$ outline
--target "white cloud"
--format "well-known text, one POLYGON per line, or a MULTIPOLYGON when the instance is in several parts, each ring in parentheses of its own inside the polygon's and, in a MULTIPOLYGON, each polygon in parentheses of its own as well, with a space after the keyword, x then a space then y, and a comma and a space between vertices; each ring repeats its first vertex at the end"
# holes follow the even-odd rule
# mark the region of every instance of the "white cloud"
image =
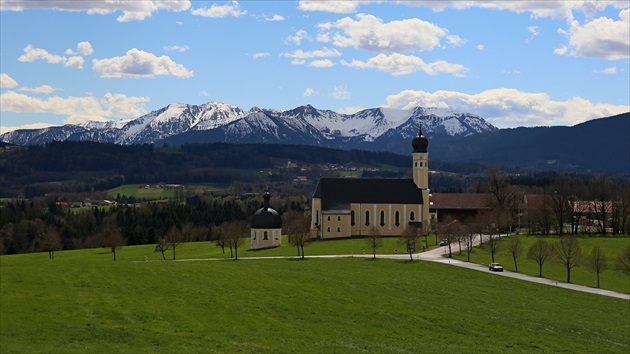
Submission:
POLYGON ((422 91, 405 90, 397 94, 386 97, 387 107, 402 109, 409 109, 417 106, 428 107, 438 107, 453 110, 459 112, 468 112, 479 115, 498 127, 505 128, 523 126, 574 125, 591 119, 610 116, 630 111, 630 106, 618 106, 609 104, 593 103, 577 96, 565 101, 554 101, 545 93, 528 93, 509 88, 498 88, 484 91, 474 95, 451 91, 437 91, 433 93, 422 91))
POLYGON ((265 57, 269 55, 269 53, 265 52, 261 52, 253 54, 253 59, 259 59, 265 57))
POLYGON ((50 63, 56 64, 60 63, 65 66, 72 67, 79 69, 83 68, 84 59, 80 56, 74 56, 68 57, 52 54, 45 50, 40 48, 35 48, 30 44, 24 48, 24 54, 19 57, 17 61, 24 62, 33 62, 41 60, 50 63))
POLYGON ((173 45, 171 46, 165 46, 164 49, 166 51, 170 51, 185 52, 189 50, 191 48, 187 45, 181 46, 177 45, 173 45))
POLYGON ((269 17, 265 16, 265 21, 275 22, 278 21, 283 21, 286 19, 282 16, 277 14, 272 15, 274 16, 269 17))
POLYGON ((210 94, 206 91, 204 90, 200 92, 200 95, 204 97, 208 97, 209 95, 210 94))
POLYGON ((359 1, 300 1, 298 7, 301 11, 315 11, 337 13, 355 13, 359 5, 359 1))
POLYGON ((616 74, 617 72, 617 67, 609 67, 599 70, 595 70, 596 73, 609 74, 616 74))
POLYGON ((86 12, 89 14, 107 15, 116 12, 124 13, 116 19, 118 22, 141 21, 152 16, 152 14, 160 10, 164 10, 178 12, 188 10, 191 4, 189 0, 160 0, 146 1, 128 0, 106 1, 78 1, 56 0, 39 1, 25 0, 0 1, 0 11, 20 11, 36 9, 52 9, 60 11, 79 12, 86 12))
POLYGON ((77 44, 77 50, 75 51, 71 49, 67 49, 65 52, 66 55, 75 55, 80 54, 78 55, 86 56, 90 55, 94 52, 93 48, 89 42, 85 41, 77 44))
POLYGON ((19 91, 31 92, 32 93, 50 94, 56 91, 62 90, 63 89, 53 87, 48 85, 42 85, 37 87, 31 88, 24 87, 19 89, 19 91))
POLYGON ((47 128, 52 126, 54 125, 49 123, 45 123, 41 122, 43 123, 35 123, 27 124, 19 126, 4 126, 0 125, 0 134, 2 134, 13 131, 23 129, 40 129, 47 128))
POLYGON ((568 50, 567 46, 562 46, 564 47, 556 48, 554 49, 553 53, 559 55, 564 55, 566 54, 568 50))
POLYGON ((528 32, 532 35, 525 41, 528 42, 532 40, 536 37, 540 35, 540 28, 537 26, 529 26, 528 28, 528 32))
POLYGON ((309 63, 309 66, 314 67, 321 68, 325 68, 334 66, 334 63, 328 59, 325 59, 321 60, 314 60, 309 63))
POLYGON ((6 73, 0 73, 0 88, 13 88, 19 85, 18 84, 18 83, 6 73))
POLYGON ((181 21, 176 21, 176 24, 181 25, 183 25, 185 23, 181 21))
POLYGON ((139 78, 143 77, 147 78, 165 75, 171 75, 180 78, 188 78, 193 76, 193 71, 188 70, 182 65, 176 63, 167 56, 158 57, 153 54, 133 48, 128 51, 125 56, 115 57, 107 59, 92 59, 93 69, 101 74, 101 77, 108 78, 139 78))
POLYGON ((214 4, 209 8, 200 8, 196 9, 191 12, 194 16, 195 15, 211 18, 222 18, 230 16, 235 17, 239 17, 243 15, 247 14, 247 11, 241 11, 240 7, 237 1, 232 1, 231 4, 222 5, 218 5, 214 4))
POLYGON ((482 44, 480 44, 476 46, 476 49, 480 50, 478 51, 483 51, 485 48, 486 47, 482 44))
MULTIPOLYGON (((332 23, 324 23, 319 26, 320 33, 331 37, 334 45, 341 47, 352 47, 371 51, 386 52, 425 51, 430 50, 440 45, 441 38, 447 36, 448 31, 434 24, 415 18, 388 22, 384 24, 383 20, 372 15, 358 14, 355 19, 347 17, 332 23), (326 32, 326 28, 331 28, 330 32, 326 32)), ((461 39, 457 36, 450 36, 451 44, 461 43, 461 39)))
POLYGON ((346 100, 346 99, 350 98, 350 94, 347 90, 345 86, 334 86, 333 90, 332 95, 336 100, 346 100))
POLYGON ((297 50, 292 53, 283 53, 280 55, 287 58, 300 59, 306 59, 328 57, 337 57, 342 55, 342 53, 335 49, 330 49, 325 47, 320 50, 308 51, 297 50))
POLYGON ((303 97, 310 97, 312 95, 317 93, 316 91, 310 88, 306 88, 305 92, 303 93, 303 97))
POLYGON ((465 43, 466 41, 460 37, 456 35, 451 35, 446 37, 447 38, 447 42, 453 47, 458 47, 465 43))
POLYGON ((86 97, 64 97, 54 96, 43 99, 33 97, 12 91, 0 94, 0 110, 6 112, 29 113, 47 113, 67 116, 63 123, 71 123, 75 124, 92 120, 104 121, 108 118, 127 118, 136 117, 146 113, 145 104, 151 100, 147 97, 128 97, 122 94, 114 94, 108 93, 100 100, 90 96, 86 97))
POLYGON ((380 54, 371 58, 364 62, 354 59, 350 62, 343 60, 340 62, 345 66, 363 69, 369 68, 392 73, 393 76, 397 76, 410 74, 420 70, 429 75, 435 75, 439 73, 448 73, 461 78, 467 70, 463 65, 450 63, 441 60, 431 63, 427 63, 417 56, 394 53, 390 55, 380 54))
POLYGON ((574 56, 602 58, 609 60, 626 59, 630 57, 630 8, 620 11, 619 16, 620 20, 616 21, 605 17, 601 17, 591 21, 581 26, 576 21, 572 21, 571 28, 569 32, 570 37, 569 42, 571 49, 570 55, 574 56))
POLYGON ((301 29, 297 31, 296 31, 295 35, 290 36, 286 36, 285 43, 289 44, 300 45, 302 40, 307 39, 308 39, 308 35, 306 31, 301 29))
POLYGON ((302 65, 306 63, 307 62, 303 59, 293 59, 291 62, 292 65, 302 65))

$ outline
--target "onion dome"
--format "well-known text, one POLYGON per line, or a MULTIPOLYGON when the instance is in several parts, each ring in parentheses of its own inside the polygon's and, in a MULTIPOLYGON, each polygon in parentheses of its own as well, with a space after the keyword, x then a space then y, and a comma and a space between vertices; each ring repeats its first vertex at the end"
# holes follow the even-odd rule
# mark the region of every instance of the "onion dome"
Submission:
POLYGON ((264 202, 263 207, 257 210, 254 214, 251 221, 251 229, 277 229, 282 228, 282 219, 276 210, 272 209, 269 205, 270 195, 268 191, 264 195, 264 202))
POLYGON ((412 140, 413 153, 427 153, 428 141, 428 139, 422 134, 421 127, 421 123, 420 126, 418 135, 412 140))

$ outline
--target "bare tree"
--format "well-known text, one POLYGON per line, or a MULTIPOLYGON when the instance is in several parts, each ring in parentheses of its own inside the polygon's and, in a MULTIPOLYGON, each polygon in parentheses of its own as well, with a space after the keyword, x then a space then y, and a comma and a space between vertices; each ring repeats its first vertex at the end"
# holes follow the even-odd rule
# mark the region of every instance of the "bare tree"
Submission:
POLYGON ((45 230, 40 236, 39 245, 40 250, 48 252, 50 260, 55 259, 54 252, 61 250, 63 246, 59 231, 56 227, 48 226, 45 230))
POLYGON ((167 259, 165 257, 165 253, 170 247, 169 245, 163 237, 159 239, 158 242, 155 247, 154 251, 155 253, 159 252, 163 255, 163 260, 167 259))
MULTIPOLYGON (((220 247, 222 251, 222 254, 225 254, 225 247, 228 246, 226 234, 222 224, 222 226, 218 226, 214 228, 214 232, 213 232, 216 238, 215 241, 216 247, 220 247)), ((232 257, 232 253, 231 256, 229 257, 232 257)))
POLYGON ((373 259, 377 258, 376 257, 376 249, 382 246, 383 244, 383 239, 375 225, 369 231, 366 240, 367 245, 373 250, 373 259))
POLYGON ((119 227, 111 225, 104 229, 103 233, 102 246, 110 249, 113 254, 114 260, 115 262, 117 259, 117 250, 125 244, 125 240, 119 227))
POLYGON ((551 254, 548 242, 542 239, 538 239, 528 250, 527 254, 527 258, 534 260, 539 266, 539 277, 543 277, 543 266, 551 254))
POLYGON ((177 259, 176 258, 176 249, 183 241, 183 235, 181 230, 176 226, 172 226, 167 232, 165 236, 165 240, 169 248, 172 249, 173 253, 173 260, 177 259))
POLYGON ((518 270, 517 259, 522 255, 523 251, 523 247, 522 245, 520 236, 516 235, 509 236, 509 240, 507 244, 507 252, 512 256, 514 263, 515 267, 515 271, 518 272, 518 270))
POLYGON ((587 263, 588 267, 596 273, 597 280, 596 283, 598 288, 600 288, 600 273, 604 271, 607 267, 606 256, 599 246, 595 245, 593 248, 587 259, 587 263))
POLYGON ((564 236, 561 236, 559 240, 554 243, 551 247, 555 260, 559 263, 564 265, 567 271, 567 283, 570 283, 570 273, 573 268, 581 264, 583 257, 582 251, 577 238, 573 235, 568 235, 564 236))
POLYGON ((247 227, 246 223, 237 220, 233 220, 225 225, 224 232, 225 230, 227 243, 232 251, 232 249, 234 250, 233 257, 236 260, 238 260, 238 250, 245 242, 245 236, 247 231, 247 227))
POLYGON ((305 257, 304 248, 311 239, 310 236, 310 220, 305 214, 295 211, 285 213, 285 219, 288 238, 289 243, 295 246, 298 252, 298 256, 305 257))
POLYGON ((474 225, 467 225, 466 228, 467 229, 465 234, 464 235, 464 240, 467 252, 467 261, 470 262, 470 255, 475 244, 476 235, 478 235, 474 232, 476 231, 474 225))
POLYGON ((404 231, 401 237, 399 243, 403 246, 410 257, 410 261, 413 261, 413 253, 415 253, 418 244, 420 239, 420 230, 417 226, 409 225, 404 231))
POLYGON ((628 247, 625 247, 622 253, 618 256, 616 264, 616 269, 621 271, 630 276, 630 246, 626 246, 628 247))

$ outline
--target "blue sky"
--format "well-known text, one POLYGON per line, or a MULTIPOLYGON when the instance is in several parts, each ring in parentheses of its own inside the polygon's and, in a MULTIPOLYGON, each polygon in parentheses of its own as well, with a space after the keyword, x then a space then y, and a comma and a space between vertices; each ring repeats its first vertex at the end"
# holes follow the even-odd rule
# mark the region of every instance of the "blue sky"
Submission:
POLYGON ((198 1, 25 1, 1 0, 0 5, 0 132, 88 121, 130 119, 177 102, 195 104, 212 101, 225 102, 247 109, 252 107, 289 109, 305 104, 346 113, 379 106, 402 109, 418 106, 437 107, 477 114, 499 127, 570 125, 597 118, 630 111, 630 1, 198 1))

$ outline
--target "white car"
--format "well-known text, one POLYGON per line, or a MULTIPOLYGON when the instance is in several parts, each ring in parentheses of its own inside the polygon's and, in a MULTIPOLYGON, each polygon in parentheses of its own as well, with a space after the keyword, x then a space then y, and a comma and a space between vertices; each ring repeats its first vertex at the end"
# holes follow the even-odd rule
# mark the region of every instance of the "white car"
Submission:
POLYGON ((498 263, 491 263, 489 266, 489 270, 492 271, 496 271, 501 272, 503 271, 503 267, 498 263))

